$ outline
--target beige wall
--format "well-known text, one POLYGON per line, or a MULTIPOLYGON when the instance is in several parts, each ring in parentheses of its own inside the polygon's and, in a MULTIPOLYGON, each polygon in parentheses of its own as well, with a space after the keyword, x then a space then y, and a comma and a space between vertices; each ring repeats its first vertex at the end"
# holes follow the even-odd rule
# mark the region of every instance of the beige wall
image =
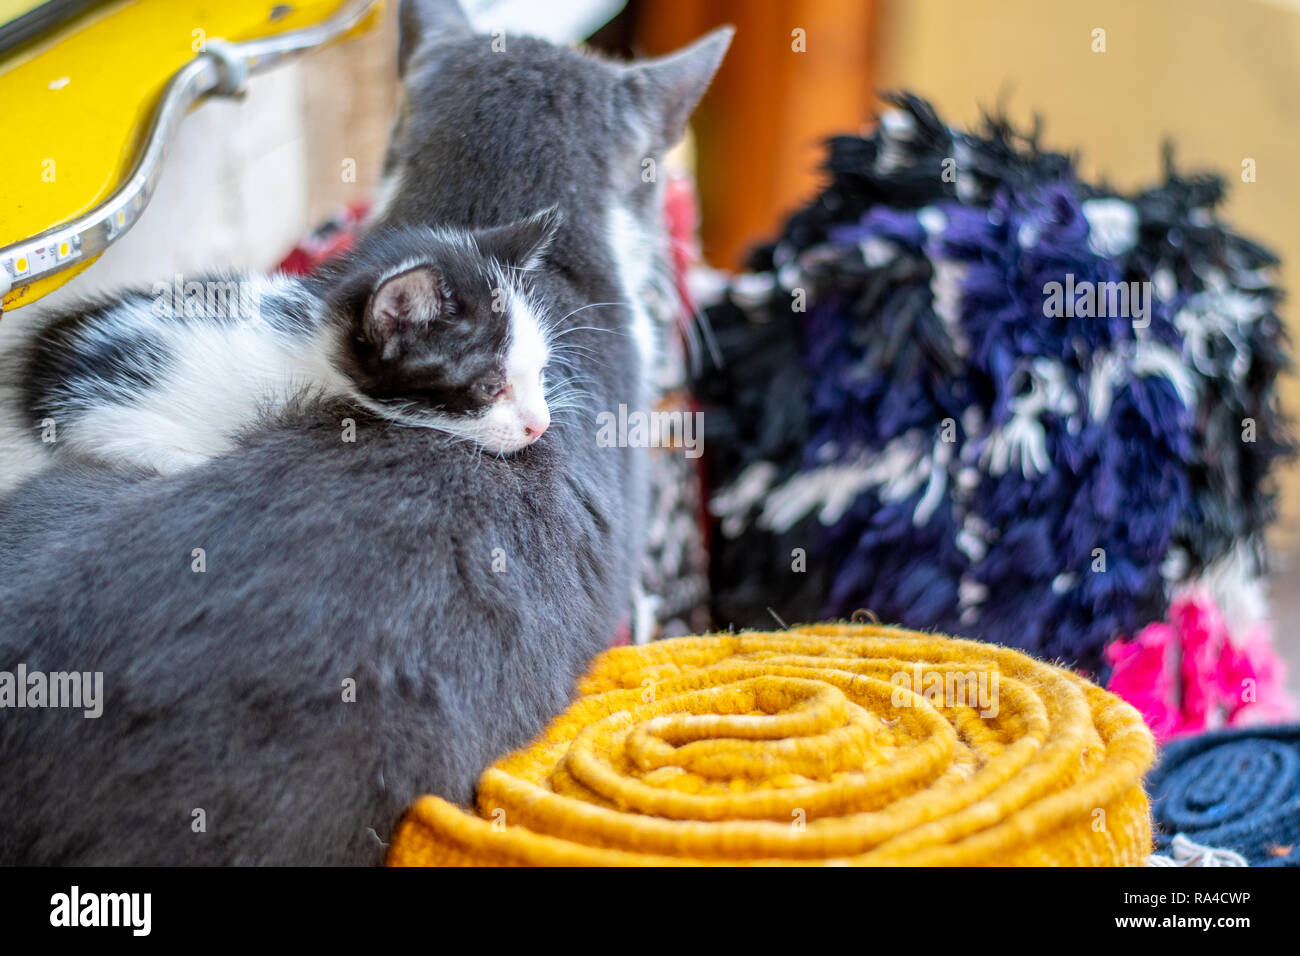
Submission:
POLYGON ((386 3, 375 30, 314 53, 302 60, 304 87, 304 112, 309 147, 305 171, 309 206, 309 222, 316 225, 350 202, 369 196, 378 182, 386 145, 397 110, 399 90, 395 59, 397 43, 397 3, 386 3), (342 168, 345 160, 355 161, 355 179, 345 179, 342 168))
MULTIPOLYGON (((1003 105, 1014 120, 1026 124, 1036 110, 1045 118, 1044 145, 1067 152, 1077 149, 1085 177, 1103 177, 1124 189, 1147 184, 1160 174, 1160 144, 1167 135, 1175 140, 1180 168, 1213 168, 1229 178, 1226 217, 1245 234, 1275 249, 1284 262, 1283 283, 1300 298, 1300 3, 1287 0, 903 0, 881 0, 877 77, 881 89, 907 87, 932 100, 946 120, 964 125, 979 121, 981 110, 1003 105), (1242 159, 1256 160, 1257 182, 1241 182, 1242 159), (1106 30, 1106 53, 1092 53, 1093 29, 1106 30)), ((1300 536, 1300 469, 1292 468, 1283 476, 1285 533, 1289 543, 1300 536)), ((1293 415, 1300 411, 1300 381, 1290 377, 1284 384, 1283 396, 1293 415)), ((1293 303, 1283 309, 1294 339, 1300 344, 1300 310, 1293 303)))

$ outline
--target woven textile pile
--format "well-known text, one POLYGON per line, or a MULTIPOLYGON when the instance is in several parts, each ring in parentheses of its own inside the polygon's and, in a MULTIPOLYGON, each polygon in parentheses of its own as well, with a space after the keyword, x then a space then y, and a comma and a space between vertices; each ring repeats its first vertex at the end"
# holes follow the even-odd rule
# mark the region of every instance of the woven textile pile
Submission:
POLYGON ((582 695, 534 744, 497 762, 480 777, 476 815, 431 796, 414 804, 394 836, 388 862, 397 865, 470 864, 561 865, 831 863, 950 865, 1137 865, 1151 852, 1150 813, 1140 780, 1153 761, 1154 741, 1135 709, 1071 673, 998 646, 873 626, 825 625, 787 631, 669 639, 641 647, 614 648, 597 658, 583 684, 582 695))
POLYGON ((1243 855, 1251 866, 1300 866, 1300 724, 1252 730, 1221 731, 1177 740, 1162 750, 1159 763, 1148 778, 1160 850, 1170 848, 1179 835, 1200 843, 1227 848, 1243 855))
POLYGON ((1274 515, 1270 468, 1291 449, 1274 387, 1287 358, 1268 251, 1226 229, 1215 212, 1225 187, 1219 178, 1168 173, 1162 185, 1129 197, 1078 180, 1070 158, 1044 150, 997 120, 978 134, 949 129, 922 100, 901 96, 871 137, 832 140, 826 190, 786 225, 708 312, 724 361, 694 383, 706 415, 713 535, 711 578, 716 625, 841 618, 863 607, 885 620, 1010 643, 1043 658, 1064 661, 1131 694, 1162 736, 1287 712, 1265 619, 1263 532, 1274 515))

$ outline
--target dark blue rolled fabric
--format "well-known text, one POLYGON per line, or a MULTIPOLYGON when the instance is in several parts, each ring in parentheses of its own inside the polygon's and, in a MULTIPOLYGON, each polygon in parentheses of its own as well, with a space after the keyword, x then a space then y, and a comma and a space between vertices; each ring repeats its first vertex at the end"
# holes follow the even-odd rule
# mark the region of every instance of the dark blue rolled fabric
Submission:
POLYGON ((1165 850, 1178 832, 1201 844, 1231 848, 1245 856, 1252 866, 1300 866, 1300 724, 1268 728, 1222 731, 1176 740, 1166 747, 1147 781, 1152 802, 1158 849, 1165 850))

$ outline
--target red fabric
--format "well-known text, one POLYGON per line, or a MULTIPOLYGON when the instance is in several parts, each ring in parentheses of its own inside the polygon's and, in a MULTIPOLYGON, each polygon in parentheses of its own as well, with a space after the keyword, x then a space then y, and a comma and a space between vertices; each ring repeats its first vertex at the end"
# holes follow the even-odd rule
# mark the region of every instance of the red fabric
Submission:
POLYGON ((285 257, 278 266, 279 271, 295 275, 303 275, 312 272, 324 262, 336 257, 350 249, 362 231, 365 219, 371 207, 369 199, 355 202, 338 215, 302 239, 285 257))

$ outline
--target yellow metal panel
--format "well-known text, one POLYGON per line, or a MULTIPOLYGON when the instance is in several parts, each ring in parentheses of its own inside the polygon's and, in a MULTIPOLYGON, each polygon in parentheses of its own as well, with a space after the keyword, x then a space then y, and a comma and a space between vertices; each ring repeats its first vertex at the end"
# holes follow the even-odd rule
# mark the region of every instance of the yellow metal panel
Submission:
POLYGON ((41 5, 44 0, 0 0, 0 23, 6 23, 16 19, 41 5))
MULTIPOLYGON (((343 5, 342 0, 300 0, 278 3, 268 0, 125 0, 94 10, 45 39, 29 45, 0 63, 0 93, 7 135, 0 156, 0 246, 26 239, 87 212, 108 197, 130 171, 158 98, 173 72, 200 53, 206 40, 222 39, 237 42, 311 26, 326 20, 343 5)), ((36 290, 35 284, 25 290, 17 285, 5 299, 5 306, 29 302, 51 289, 36 290)), ((57 277, 59 285, 74 273, 70 271, 57 277)))

